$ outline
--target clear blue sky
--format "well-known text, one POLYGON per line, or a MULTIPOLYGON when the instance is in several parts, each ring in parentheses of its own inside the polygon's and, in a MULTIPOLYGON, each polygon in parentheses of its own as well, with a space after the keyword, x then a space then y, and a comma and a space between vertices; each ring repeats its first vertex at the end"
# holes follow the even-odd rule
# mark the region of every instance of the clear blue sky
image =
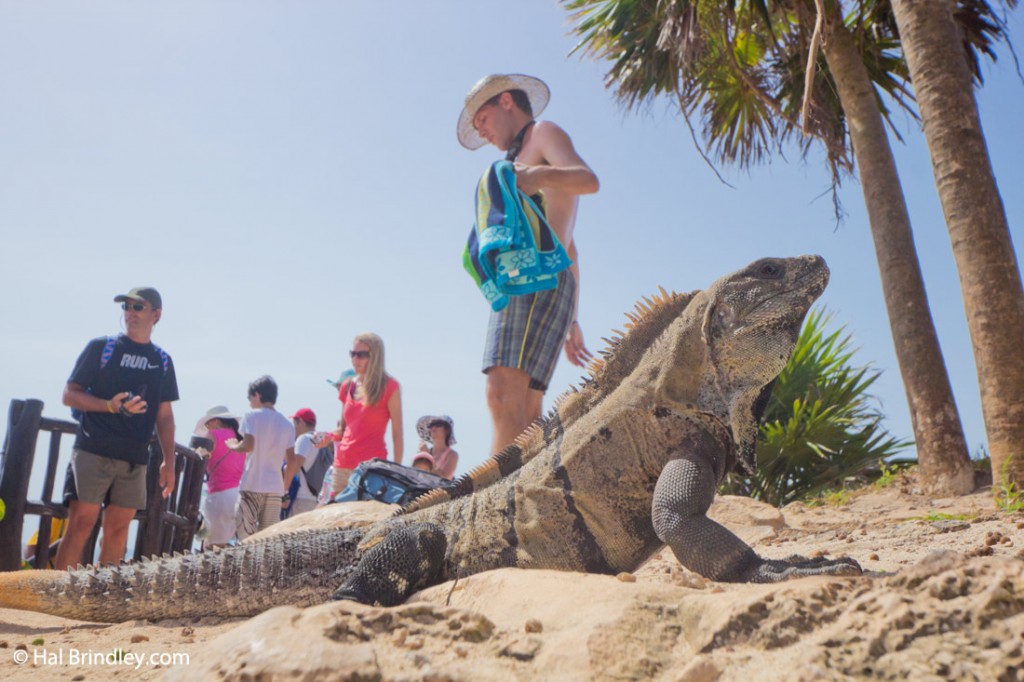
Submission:
MULTIPOLYGON (((20 2, 1 0, 0 14, 0 291, 5 329, 0 338, 0 428, 6 428, 6 407, 11 398, 42 398, 47 416, 67 418, 59 396, 75 359, 89 338, 118 331, 121 312, 111 298, 133 286, 154 285, 164 295, 165 311, 154 337, 175 359, 182 398, 175 406, 179 442, 185 442, 198 416, 217 402, 242 411, 248 381, 267 372, 279 380, 282 411, 311 406, 329 426, 340 407, 325 380, 348 366, 347 350, 354 334, 372 329, 386 340, 388 370, 403 384, 407 463, 415 444, 414 421, 427 412, 453 415, 463 471, 486 458, 491 430, 479 365, 488 308, 460 264, 477 176, 498 154, 491 148, 468 153, 453 135, 464 93, 488 72, 523 72, 544 78, 554 94, 544 117, 562 124, 602 181, 601 192, 581 200, 577 232, 582 272, 581 321, 588 343, 595 352, 637 298, 657 289, 695 290, 761 256, 820 253, 834 273, 823 302, 857 339, 859 361, 884 371, 875 391, 896 437, 912 437, 859 185, 848 178, 841 193, 848 218, 836 229, 820 156, 802 162, 797 151, 748 172, 723 169, 733 189, 719 182, 696 153, 682 120, 667 102, 639 114, 624 112, 602 85, 606 65, 572 56, 567 12, 552 0, 435 2, 20 2)), ((922 135, 911 119, 896 116, 907 145, 894 144, 936 323, 971 452, 985 442, 975 371, 953 259, 922 135)), ((980 103, 992 159, 1018 250, 1024 216, 1020 123, 1024 91, 1008 55, 1001 51, 998 65, 988 66, 980 103)), ((581 377, 562 359, 552 384, 551 398, 581 377)), ((1020 41, 1022 21, 1014 15, 1011 28, 1020 41)))

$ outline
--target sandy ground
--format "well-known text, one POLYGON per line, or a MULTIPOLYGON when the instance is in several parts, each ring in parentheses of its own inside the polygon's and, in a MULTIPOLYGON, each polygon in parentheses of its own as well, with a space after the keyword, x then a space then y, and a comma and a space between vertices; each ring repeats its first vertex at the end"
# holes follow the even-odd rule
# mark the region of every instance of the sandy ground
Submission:
MULTIPOLYGON (((929 499, 917 493, 910 478, 887 488, 861 490, 840 506, 791 505, 780 511, 742 498, 719 498, 712 513, 766 556, 847 554, 866 568, 866 578, 814 578, 767 586, 713 584, 681 568, 667 549, 633 574, 616 577, 503 569, 428 589, 400 608, 380 609, 340 603, 301 609, 282 607, 248 620, 202 619, 104 625, 0 608, 0 679, 190 679, 433 679, 650 679, 693 680, 820 679, 1024 679, 1016 664, 1024 659, 1024 515, 996 511, 988 488, 954 499, 929 499)), ((344 511, 335 506, 275 529, 334 524, 344 511)), ((373 503, 357 503, 356 516, 377 516, 373 503)))

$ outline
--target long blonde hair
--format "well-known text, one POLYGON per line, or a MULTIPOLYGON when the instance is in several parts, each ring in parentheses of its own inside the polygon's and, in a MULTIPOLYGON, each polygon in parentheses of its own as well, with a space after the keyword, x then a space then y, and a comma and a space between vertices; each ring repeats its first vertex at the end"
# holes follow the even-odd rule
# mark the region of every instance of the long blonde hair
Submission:
POLYGON ((355 396, 357 400, 361 400, 366 405, 371 406, 375 405, 382 399, 389 376, 385 370, 384 345, 382 340, 377 334, 370 332, 364 332, 354 337, 353 344, 362 343, 368 346, 370 354, 365 375, 362 384, 357 390, 355 396))

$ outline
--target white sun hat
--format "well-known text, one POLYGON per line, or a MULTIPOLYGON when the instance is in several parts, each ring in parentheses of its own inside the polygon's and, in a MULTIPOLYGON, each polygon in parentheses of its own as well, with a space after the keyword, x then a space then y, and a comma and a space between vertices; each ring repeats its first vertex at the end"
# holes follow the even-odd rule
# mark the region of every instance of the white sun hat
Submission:
POLYGON ((232 413, 226 406, 221 405, 217 405, 209 408, 203 416, 199 419, 193 432, 196 435, 204 437, 208 435, 209 431, 205 424, 210 420, 216 418, 221 419, 238 419, 238 416, 232 413))
POLYGON ((459 117, 457 127, 457 137, 461 145, 472 151, 486 145, 486 140, 479 135, 473 126, 473 118, 483 104, 493 97, 509 90, 522 90, 526 95, 531 105, 533 116, 539 116, 548 104, 550 97, 550 90, 544 82, 534 77, 521 74, 491 74, 479 80, 466 95, 463 109, 459 117))
POLYGON ((449 445, 454 445, 456 441, 454 433, 454 421, 449 415, 425 415, 418 419, 416 425, 416 431, 421 440, 427 443, 431 442, 430 424, 437 422, 442 422, 448 425, 449 435, 449 445))

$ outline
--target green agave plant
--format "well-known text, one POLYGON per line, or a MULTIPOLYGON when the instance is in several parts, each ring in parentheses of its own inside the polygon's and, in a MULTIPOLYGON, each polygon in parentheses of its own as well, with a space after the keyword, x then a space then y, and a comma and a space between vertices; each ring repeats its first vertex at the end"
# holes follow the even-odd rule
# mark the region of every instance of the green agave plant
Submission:
POLYGON ((880 375, 880 371, 852 365, 851 337, 841 328, 827 335, 826 328, 834 316, 815 309, 807 318, 790 361, 778 378, 764 416, 756 452, 757 470, 754 476, 729 475, 722 487, 722 492, 750 496, 777 506, 821 494, 825 490, 839 488, 851 477, 862 477, 913 442, 892 438, 881 424, 884 415, 874 406, 876 400, 866 392, 880 375))

